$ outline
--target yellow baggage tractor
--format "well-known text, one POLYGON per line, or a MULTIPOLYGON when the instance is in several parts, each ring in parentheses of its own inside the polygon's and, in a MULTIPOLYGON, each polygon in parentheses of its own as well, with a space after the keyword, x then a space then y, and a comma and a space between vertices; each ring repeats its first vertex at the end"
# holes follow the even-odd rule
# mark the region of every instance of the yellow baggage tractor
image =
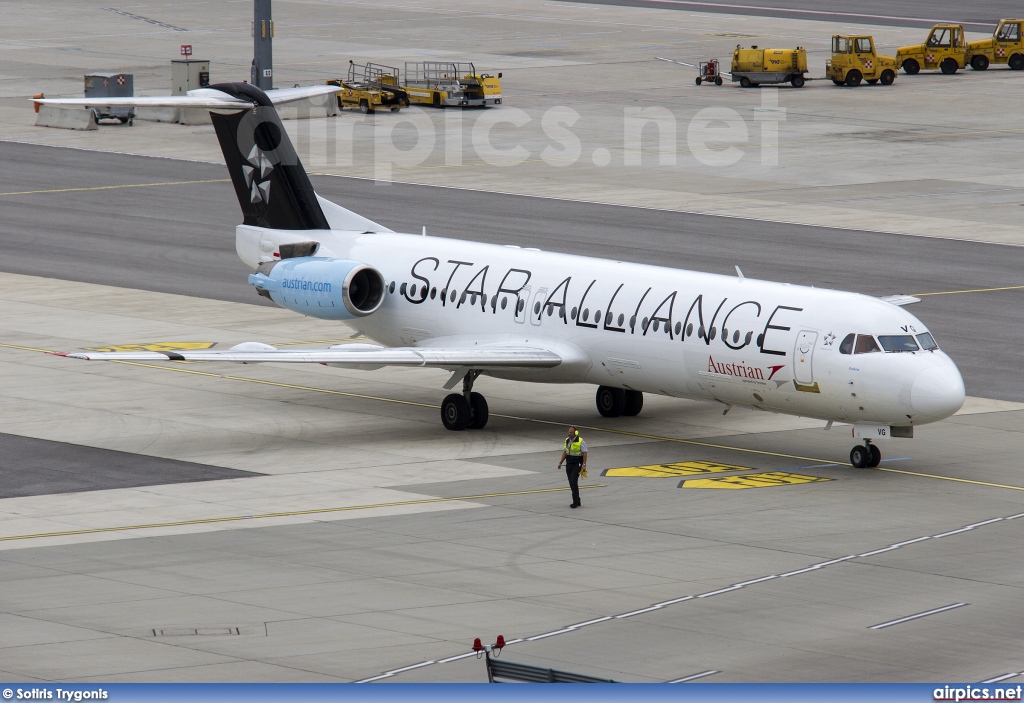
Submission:
POLYGON ((399 72, 397 68, 372 63, 356 64, 350 60, 347 78, 327 81, 328 85, 338 85, 340 89, 337 94, 338 105, 341 110, 347 107, 355 108, 364 113, 373 113, 379 108, 385 108, 397 113, 402 107, 410 104, 408 95, 400 85, 399 72))
POLYGON ((990 38, 969 42, 967 46, 967 54, 966 59, 973 69, 981 71, 987 69, 990 64, 1008 64, 1012 70, 1024 70, 1024 19, 1002 19, 990 38))
POLYGON ((933 26, 924 44, 905 46, 898 49, 896 59, 897 63, 907 74, 914 75, 922 69, 939 69, 945 74, 953 74, 959 69, 966 67, 967 45, 962 25, 942 24, 933 26))
POLYGON ((832 58, 826 61, 826 77, 831 79, 835 85, 858 86, 864 79, 870 84, 890 85, 895 81, 897 67, 896 58, 876 54, 872 36, 856 36, 832 35, 832 58))
POLYGON ((807 70, 807 59, 806 50, 800 46, 795 49, 759 49, 756 45, 747 50, 738 44, 733 54, 730 79, 745 88, 753 85, 790 83, 797 88, 803 87, 807 70))

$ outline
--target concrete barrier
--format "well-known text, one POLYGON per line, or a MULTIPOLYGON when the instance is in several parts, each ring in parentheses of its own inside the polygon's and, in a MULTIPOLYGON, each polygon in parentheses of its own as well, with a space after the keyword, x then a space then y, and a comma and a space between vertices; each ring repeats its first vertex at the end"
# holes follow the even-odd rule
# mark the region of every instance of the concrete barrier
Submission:
POLYGON ((162 107, 140 107, 136 108, 135 119, 139 120, 170 123, 178 123, 180 119, 180 111, 178 108, 162 107))
POLYGON ((80 108, 62 108, 45 104, 39 106, 39 110, 35 124, 37 126, 81 130, 96 130, 98 127, 92 110, 80 108))
POLYGON ((278 113, 282 119, 305 119, 335 116, 339 114, 336 95, 331 93, 289 103, 277 107, 278 113))

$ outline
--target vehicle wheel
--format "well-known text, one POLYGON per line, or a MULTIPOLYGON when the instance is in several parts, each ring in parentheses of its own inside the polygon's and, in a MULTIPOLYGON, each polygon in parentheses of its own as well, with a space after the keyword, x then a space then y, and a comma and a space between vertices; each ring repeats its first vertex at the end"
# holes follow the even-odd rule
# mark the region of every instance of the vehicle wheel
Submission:
POLYGON ((359 105, 359 109, 364 115, 370 112, 368 101, 364 99, 360 101, 359 105))
POLYGON ((989 62, 988 58, 984 55, 976 55, 971 60, 970 64, 973 69, 978 71, 982 71, 986 70, 989 66, 989 62))
POLYGON ((441 107, 441 101, 439 93, 435 92, 432 97, 432 106, 437 108, 441 107))
POLYGON ((699 77, 698 76, 695 80, 695 84, 699 87, 702 83, 702 79, 699 77))
POLYGON ((398 107, 393 107, 392 109, 391 107, 391 112, 401 112, 402 110, 402 108, 398 107))
POLYGON ((643 405, 643 392, 632 390, 625 390, 625 401, 623 413, 624 416, 636 416, 641 412, 643 405))
POLYGON ((1020 70, 1024 69, 1024 55, 1020 54, 1015 54, 1010 57, 1008 63, 1009 67, 1013 70, 1020 70))
POLYGON ((870 461, 870 452, 866 446, 857 445, 850 451, 850 463, 855 468, 866 468, 870 461))
POLYGON ((896 76, 895 72, 891 70, 887 69, 882 72, 880 77, 881 85, 888 86, 893 84, 896 76))
POLYGON ((791 85, 795 88, 801 88, 805 85, 805 80, 803 76, 798 75, 794 75, 791 80, 791 85))
POLYGON ((723 80, 720 76, 715 78, 715 85, 719 87, 723 85, 723 80))
POLYGON ((626 398, 625 390, 603 386, 601 386, 597 389, 596 398, 597 408, 600 414, 605 417, 617 417, 622 415, 625 408, 626 398))
POLYGON ((878 447, 872 444, 868 447, 870 455, 870 459, 868 465, 869 468, 873 468, 877 467, 880 463, 881 459, 881 453, 878 447))
POLYGON ((959 67, 957 61, 951 58, 946 58, 941 62, 940 67, 941 72, 948 75, 955 74, 959 67))
POLYGON ((461 431, 468 427, 471 417, 471 409, 469 404, 461 394, 451 394, 446 396, 441 406, 441 415, 443 424, 446 429, 453 431, 461 431))
POLYGON ((746 77, 741 77, 740 82, 741 87, 745 88, 749 88, 751 85, 751 81, 746 77))
POLYGON ((837 86, 840 86, 844 85, 844 81, 833 79, 832 78, 832 82, 837 86))
POLYGON ((854 87, 860 85, 862 79, 862 75, 859 70, 853 69, 848 72, 846 76, 845 83, 847 86, 854 87))
POLYGON ((489 417, 489 411, 487 401, 480 393, 471 392, 469 403, 471 411, 471 419, 466 427, 469 429, 483 429, 487 424, 489 417))
POLYGON ((878 83, 880 79, 866 79, 866 83, 870 85, 874 85, 878 83))
POLYGON ((912 59, 905 59, 902 65, 903 70, 909 75, 914 75, 920 72, 920 64, 916 60, 912 59))

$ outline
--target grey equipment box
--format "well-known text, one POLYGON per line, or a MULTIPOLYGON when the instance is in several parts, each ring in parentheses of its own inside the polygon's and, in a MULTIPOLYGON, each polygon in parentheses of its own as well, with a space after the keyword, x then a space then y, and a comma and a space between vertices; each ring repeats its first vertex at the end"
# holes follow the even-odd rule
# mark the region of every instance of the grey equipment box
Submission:
MULTIPOLYGON (((91 98, 134 97, 133 74, 121 73, 93 73, 84 76, 84 97, 91 98)), ((97 122, 102 119, 116 119, 122 123, 131 124, 134 117, 134 108, 126 107, 110 107, 99 104, 95 107, 88 108, 94 112, 97 122)))
POLYGON ((172 95, 184 95, 190 90, 209 87, 210 81, 210 64, 209 60, 189 59, 171 60, 172 68, 172 95))

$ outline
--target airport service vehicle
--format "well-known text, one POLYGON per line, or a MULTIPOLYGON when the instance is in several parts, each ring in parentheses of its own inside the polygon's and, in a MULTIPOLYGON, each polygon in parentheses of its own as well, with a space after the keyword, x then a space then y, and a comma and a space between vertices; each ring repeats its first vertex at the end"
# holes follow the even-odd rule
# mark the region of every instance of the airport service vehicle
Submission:
POLYGON ((698 75, 695 80, 695 84, 699 86, 703 83, 712 84, 719 86, 723 85, 723 80, 721 76, 720 65, 718 59, 709 59, 711 60, 699 62, 698 71, 698 75))
POLYGON ((981 71, 987 69, 990 64, 1008 64, 1012 70, 1024 70, 1024 36, 1021 31, 1024 26, 1024 20, 1018 19, 1003 19, 995 29, 991 38, 969 42, 967 46, 966 60, 973 69, 981 71))
POLYGON ((897 51, 896 62, 909 75, 917 74, 921 69, 938 69, 945 74, 953 74, 958 70, 966 67, 967 46, 962 25, 940 24, 932 27, 925 43, 901 47, 897 51))
POLYGON ((806 50, 800 46, 795 49, 759 49, 756 45, 747 50, 738 45, 733 54, 731 69, 731 80, 745 88, 753 85, 774 84, 789 82, 796 88, 803 87, 807 70, 807 59, 806 50))
MULTIPOLYGON (((304 363, 365 370, 393 366, 441 368, 451 373, 444 389, 462 388, 442 399, 441 420, 447 430, 482 429, 488 421, 488 403, 473 387, 482 375, 538 383, 582 383, 595 385, 597 410, 605 417, 639 414, 645 393, 717 401, 727 411, 734 405, 851 424, 858 442, 849 455, 856 467, 875 466, 882 458, 875 440, 911 436, 915 426, 947 418, 960 408, 966 395, 960 373, 921 321, 901 307, 918 299, 907 296, 880 299, 854 293, 751 279, 699 272, 392 231, 316 195, 268 95, 248 83, 214 85, 224 98, 210 114, 244 218, 236 228, 236 252, 253 271, 248 280, 255 292, 292 311, 325 320, 346 321, 374 341, 311 349, 281 349, 255 341, 220 350, 65 353, 75 359, 113 360, 304 363)), ((183 97, 172 106, 194 106, 183 97)))
POLYGON ((473 63, 467 62, 450 62, 428 61, 426 62, 406 62, 405 67, 405 81, 404 86, 412 103, 437 107, 457 106, 462 107, 486 107, 501 104, 502 100, 500 80, 502 74, 493 75, 478 73, 473 63))
POLYGON ((826 77, 831 79, 835 85, 859 86, 863 80, 870 84, 892 85, 895 79, 897 67, 896 58, 876 54, 872 36, 856 36, 832 35, 832 57, 826 61, 826 77))
POLYGON ((409 95, 399 85, 399 69, 374 63, 356 64, 350 60, 347 78, 328 81, 327 85, 335 85, 341 88, 337 93, 338 106, 341 110, 347 107, 358 109, 364 113, 373 113, 379 108, 386 108, 393 112, 398 112, 402 107, 410 104, 409 95))

